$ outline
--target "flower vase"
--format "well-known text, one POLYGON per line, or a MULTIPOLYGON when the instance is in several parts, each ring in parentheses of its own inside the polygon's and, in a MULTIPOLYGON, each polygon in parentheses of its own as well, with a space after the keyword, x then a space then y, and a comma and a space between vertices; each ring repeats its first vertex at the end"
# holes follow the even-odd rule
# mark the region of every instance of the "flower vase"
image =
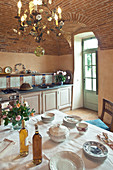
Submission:
POLYGON ((22 128, 22 124, 17 124, 13 126, 13 129, 16 130, 20 130, 22 128))
POLYGON ((58 84, 59 85, 63 85, 63 81, 59 81, 58 84))
POLYGON ((63 81, 61 81, 61 85, 63 85, 63 81))

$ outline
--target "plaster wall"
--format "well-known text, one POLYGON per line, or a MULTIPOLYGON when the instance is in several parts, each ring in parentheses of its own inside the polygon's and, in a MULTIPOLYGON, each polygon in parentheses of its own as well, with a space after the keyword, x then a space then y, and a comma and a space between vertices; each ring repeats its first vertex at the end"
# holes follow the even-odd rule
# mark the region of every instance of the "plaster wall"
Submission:
POLYGON ((39 57, 32 53, 20 53, 4 52, 0 52, 0 67, 5 68, 6 66, 10 66, 13 70, 14 72, 14 68, 15 64, 20 63, 24 64, 27 70, 28 69, 29 69, 33 71, 38 71, 40 73, 51 73, 55 71, 60 69, 61 70, 68 70, 72 71, 73 69, 73 63, 72 56, 71 54, 59 56, 53 55, 46 55, 39 57))
MULTIPOLYGON (((102 111, 102 102, 103 98, 104 98, 113 102, 113 49, 111 50, 99 50, 98 53, 98 73, 99 83, 98 87, 99 85, 98 94, 99 92, 98 99, 98 104, 99 102, 98 109, 98 114, 100 115, 102 111)), ((110 119, 105 119, 108 120, 110 119)))
POLYGON ((68 70, 72 72, 73 74, 73 55, 72 54, 68 54, 66 55, 62 55, 58 56, 58 61, 59 59, 58 65, 59 69, 64 70, 68 70))
POLYGON ((29 69, 33 71, 38 71, 40 73, 48 73, 53 72, 53 71, 58 69, 58 57, 60 56, 50 55, 46 55, 39 57, 38 58, 35 54, 31 53, 20 53, 4 52, 0 52, 0 67, 4 68, 4 67, 8 66, 12 67, 12 68, 14 72, 14 68, 15 64, 21 63, 25 65, 26 69, 29 69))

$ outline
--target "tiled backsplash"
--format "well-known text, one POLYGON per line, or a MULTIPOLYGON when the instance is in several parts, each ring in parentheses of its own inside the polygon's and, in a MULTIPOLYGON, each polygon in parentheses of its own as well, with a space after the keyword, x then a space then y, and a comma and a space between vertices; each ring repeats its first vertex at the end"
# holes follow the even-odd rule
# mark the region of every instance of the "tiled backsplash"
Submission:
POLYGON ((9 75, 10 76, 4 76, 0 77, 0 89, 7 88, 19 88, 21 84, 25 82, 30 84, 32 86, 36 86, 42 84, 50 84, 54 83, 54 77, 52 73, 51 74, 47 74, 33 75, 26 75, 28 76, 21 75, 17 75, 13 76, 9 75))

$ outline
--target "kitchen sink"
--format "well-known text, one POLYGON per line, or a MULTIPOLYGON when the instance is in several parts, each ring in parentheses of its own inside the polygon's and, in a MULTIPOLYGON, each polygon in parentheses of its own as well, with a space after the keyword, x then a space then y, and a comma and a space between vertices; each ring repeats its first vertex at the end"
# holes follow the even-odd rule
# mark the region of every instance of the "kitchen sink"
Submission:
POLYGON ((40 88, 51 88, 55 86, 56 85, 51 84, 47 85, 48 84, 45 84, 37 86, 40 88))

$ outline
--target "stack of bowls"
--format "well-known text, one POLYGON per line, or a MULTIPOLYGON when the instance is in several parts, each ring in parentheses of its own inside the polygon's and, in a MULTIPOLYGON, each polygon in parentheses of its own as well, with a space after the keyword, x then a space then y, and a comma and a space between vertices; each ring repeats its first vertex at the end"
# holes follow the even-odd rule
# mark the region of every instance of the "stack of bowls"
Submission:
POLYGON ((68 127, 73 128, 75 127, 77 123, 78 123, 82 120, 79 116, 71 115, 69 116, 65 116, 63 120, 63 124, 68 127))
POLYGON ((53 113, 44 113, 41 117, 41 118, 44 123, 48 123, 54 120, 55 114, 53 113))

